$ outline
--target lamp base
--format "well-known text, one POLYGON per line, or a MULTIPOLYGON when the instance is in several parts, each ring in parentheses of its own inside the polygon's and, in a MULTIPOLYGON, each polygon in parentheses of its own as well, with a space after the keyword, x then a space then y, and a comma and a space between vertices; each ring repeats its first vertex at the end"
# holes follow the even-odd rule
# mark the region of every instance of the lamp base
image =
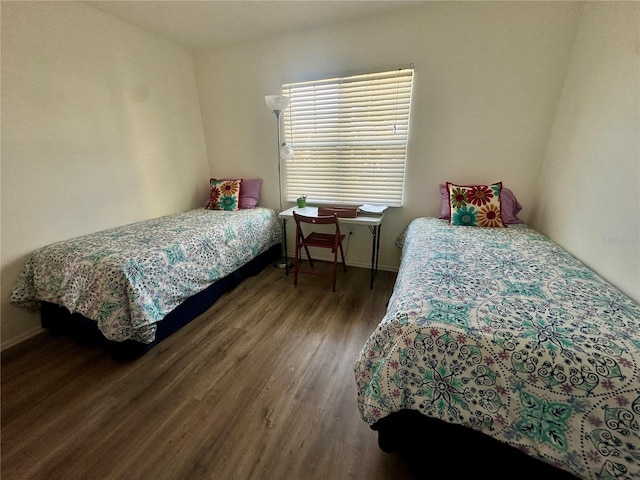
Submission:
POLYGON ((293 264, 286 257, 282 257, 275 261, 274 266, 275 268, 282 269, 287 269, 287 270, 293 267, 293 264))

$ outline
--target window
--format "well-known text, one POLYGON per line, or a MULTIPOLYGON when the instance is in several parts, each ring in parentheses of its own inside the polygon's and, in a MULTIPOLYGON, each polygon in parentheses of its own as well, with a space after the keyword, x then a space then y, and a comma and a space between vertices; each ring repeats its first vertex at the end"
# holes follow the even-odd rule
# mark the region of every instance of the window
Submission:
POLYGON ((389 71, 284 84, 281 92, 290 98, 290 106, 284 113, 285 137, 295 150, 295 158, 286 160, 286 189, 287 201, 293 201, 303 193, 311 203, 356 205, 365 203, 398 206, 402 205, 413 74, 412 67, 389 71))

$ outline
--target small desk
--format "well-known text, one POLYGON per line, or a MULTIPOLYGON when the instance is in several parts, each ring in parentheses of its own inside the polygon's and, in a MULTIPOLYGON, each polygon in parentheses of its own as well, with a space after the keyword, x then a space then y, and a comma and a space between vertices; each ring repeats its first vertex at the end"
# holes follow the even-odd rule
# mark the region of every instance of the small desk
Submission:
MULTIPOLYGON (((374 278, 378 270, 378 263, 380 240, 380 231, 385 212, 379 216, 360 216, 353 218, 339 218, 340 225, 363 225, 368 226, 372 234, 371 265, 370 288, 373 289, 374 278)), ((293 207, 283 211, 279 215, 283 223, 283 240, 285 255, 287 252, 286 227, 287 220, 293 219, 293 212, 306 216, 318 216, 318 207, 307 206, 303 208, 293 207)), ((285 268, 286 275, 288 273, 289 268, 285 268)))

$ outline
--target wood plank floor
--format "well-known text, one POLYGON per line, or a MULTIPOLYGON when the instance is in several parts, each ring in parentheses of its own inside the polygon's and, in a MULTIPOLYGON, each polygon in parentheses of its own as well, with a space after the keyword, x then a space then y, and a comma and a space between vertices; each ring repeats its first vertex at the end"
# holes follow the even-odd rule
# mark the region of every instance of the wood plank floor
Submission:
POLYGON ((101 348, 82 346, 67 338, 46 332, 1 354, 1 475, 3 480, 23 479, 415 479, 400 456, 384 453, 377 447, 377 435, 359 418, 352 364, 363 344, 383 316, 395 279, 395 273, 379 271, 373 291, 369 289, 369 270, 350 267, 347 273, 339 272, 338 292, 331 293, 330 279, 304 276, 294 288, 292 276, 268 265, 258 276, 247 279, 201 316, 135 361, 119 362, 101 348))

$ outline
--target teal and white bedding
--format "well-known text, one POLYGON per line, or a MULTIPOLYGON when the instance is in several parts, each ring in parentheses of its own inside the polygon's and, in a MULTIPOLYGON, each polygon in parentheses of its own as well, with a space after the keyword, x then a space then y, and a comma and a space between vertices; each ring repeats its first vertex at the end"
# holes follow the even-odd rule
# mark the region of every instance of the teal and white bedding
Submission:
POLYGON ((446 220, 419 217, 411 223, 401 238, 402 258, 397 281, 384 318, 365 344, 355 363, 358 404, 362 418, 371 425, 393 412, 409 409, 447 422, 473 428, 584 479, 640 478, 640 306, 593 272, 559 246, 526 225, 509 225, 508 229, 450 226, 446 220))
POLYGON ((97 322, 98 327, 107 339, 120 342, 130 339, 147 345, 155 340, 156 324, 188 298, 226 276, 281 241, 281 227, 275 210, 259 207, 229 212, 200 208, 91 234, 46 246, 33 253, 18 278, 11 295, 12 304, 36 307, 40 301, 55 303, 97 322))

